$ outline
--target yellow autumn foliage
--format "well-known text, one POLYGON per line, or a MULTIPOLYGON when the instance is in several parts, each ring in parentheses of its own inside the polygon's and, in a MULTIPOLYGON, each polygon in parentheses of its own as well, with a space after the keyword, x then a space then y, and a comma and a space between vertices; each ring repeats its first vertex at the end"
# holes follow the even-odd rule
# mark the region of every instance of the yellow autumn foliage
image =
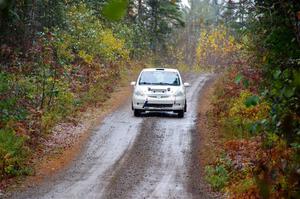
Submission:
POLYGON ((100 41, 102 45, 103 55, 108 59, 119 59, 117 58, 128 59, 129 57, 129 50, 125 48, 125 40, 116 38, 111 30, 107 29, 103 31, 100 38, 100 41))
POLYGON ((231 104, 232 105, 230 109, 229 110, 229 117, 234 118, 237 122, 246 123, 254 122, 258 120, 260 120, 267 117, 270 108, 268 104, 266 102, 262 102, 254 106, 247 107, 245 104, 246 99, 254 94, 247 90, 245 90, 241 92, 239 97, 233 100, 231 104))
POLYGON ((80 50, 78 54, 80 58, 81 57, 86 63, 91 64, 93 60, 93 56, 92 56, 88 54, 83 50, 80 50))
POLYGON ((82 60, 88 64, 91 64, 95 58, 99 58, 105 62, 111 62, 119 60, 127 60, 129 56, 130 49, 127 48, 125 44, 125 39, 117 36, 111 29, 105 28, 101 21, 95 16, 92 10, 88 8, 86 4, 80 3, 75 5, 68 8, 67 17, 67 21, 70 28, 66 31, 57 29, 56 31, 59 39, 56 45, 58 50, 58 55, 62 58, 66 60, 71 61, 75 58, 76 53, 82 60))
POLYGON ((200 35, 196 51, 196 55, 197 59, 199 65, 206 66, 225 66, 229 61, 227 60, 232 60, 232 57, 240 51, 241 46, 230 33, 228 29, 222 25, 210 30, 203 29, 200 35))
POLYGON ((244 137, 247 133, 248 135, 250 125, 260 120, 267 118, 270 109, 270 105, 265 101, 262 100, 260 103, 255 106, 246 107, 245 103, 246 99, 254 94, 249 91, 250 90, 243 90, 238 97, 234 98, 229 102, 231 107, 226 115, 222 117, 221 122, 225 127, 229 130, 228 135, 230 134, 234 136, 240 136, 244 137))

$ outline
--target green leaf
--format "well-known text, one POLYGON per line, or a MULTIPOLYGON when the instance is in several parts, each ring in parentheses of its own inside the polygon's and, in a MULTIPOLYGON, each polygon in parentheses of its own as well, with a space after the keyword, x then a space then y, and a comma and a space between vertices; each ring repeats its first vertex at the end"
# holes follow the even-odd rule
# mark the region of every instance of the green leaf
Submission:
POLYGON ((274 79, 278 79, 281 73, 281 71, 280 70, 276 70, 273 74, 274 79))
POLYGON ((253 96, 251 96, 246 99, 244 103, 246 106, 246 107, 255 106, 257 105, 259 101, 259 97, 255 95, 253 96))
POLYGON ((259 124, 257 123, 252 123, 254 124, 250 124, 249 129, 250 133, 254 133, 253 134, 257 132, 258 130, 259 124))
POLYGON ((245 79, 241 82, 243 82, 243 86, 246 88, 250 87, 249 86, 249 80, 245 79))
POLYGON ((300 149, 300 144, 298 143, 292 143, 291 146, 295 149, 300 149))
POLYGON ((238 84, 239 84, 242 79, 244 78, 242 74, 238 74, 235 79, 235 83, 238 84))
POLYGON ((125 15, 127 10, 128 4, 128 0, 109 0, 107 4, 104 6, 103 10, 103 14, 107 19, 114 20, 118 20, 122 19, 125 15))
POLYGON ((285 87, 283 93, 285 97, 289 98, 293 96, 294 94, 295 88, 287 87, 285 87))
POLYGON ((293 71, 293 84, 294 86, 299 88, 300 86, 300 71, 293 71))

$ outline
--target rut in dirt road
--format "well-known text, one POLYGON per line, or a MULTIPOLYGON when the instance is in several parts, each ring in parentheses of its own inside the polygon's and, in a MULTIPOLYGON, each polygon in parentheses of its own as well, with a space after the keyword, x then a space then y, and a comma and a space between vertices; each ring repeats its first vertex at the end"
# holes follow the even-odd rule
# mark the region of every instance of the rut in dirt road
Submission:
POLYGON ((187 89, 187 93, 188 111, 183 119, 176 118, 176 115, 166 113, 162 114, 155 113, 151 113, 139 118, 133 117, 130 104, 130 99, 118 110, 113 113, 105 119, 98 129, 94 129, 86 148, 72 166, 51 179, 38 187, 34 187, 22 193, 17 193, 13 194, 12 198, 42 198, 46 199, 53 198, 70 198, 74 199, 89 198, 121 199, 156 198, 207 198, 207 196, 199 190, 190 189, 192 181, 190 170, 192 162, 192 148, 191 144, 193 138, 192 131, 195 125, 198 95, 206 81, 212 76, 208 74, 192 74, 184 76, 187 81, 191 83, 191 87, 187 89))

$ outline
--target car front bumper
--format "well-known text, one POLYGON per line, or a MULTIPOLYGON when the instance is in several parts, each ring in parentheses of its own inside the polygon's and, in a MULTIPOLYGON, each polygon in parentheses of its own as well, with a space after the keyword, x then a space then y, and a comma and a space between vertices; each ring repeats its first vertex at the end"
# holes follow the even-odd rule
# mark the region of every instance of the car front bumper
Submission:
POLYGON ((173 96, 164 97, 162 98, 158 96, 154 97, 146 96, 141 96, 133 95, 132 102, 132 107, 133 109, 149 111, 169 111, 184 110, 185 106, 185 96, 181 96, 177 97, 173 96))

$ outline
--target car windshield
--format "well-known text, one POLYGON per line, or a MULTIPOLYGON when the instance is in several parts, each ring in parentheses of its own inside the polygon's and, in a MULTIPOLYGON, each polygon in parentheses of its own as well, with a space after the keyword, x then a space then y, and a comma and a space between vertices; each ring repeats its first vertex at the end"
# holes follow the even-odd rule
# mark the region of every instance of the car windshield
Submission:
POLYGON ((165 71, 161 70, 156 70, 158 71, 146 71, 142 72, 142 73, 139 80, 139 84, 142 85, 166 85, 179 86, 180 84, 180 80, 178 72, 165 71))

